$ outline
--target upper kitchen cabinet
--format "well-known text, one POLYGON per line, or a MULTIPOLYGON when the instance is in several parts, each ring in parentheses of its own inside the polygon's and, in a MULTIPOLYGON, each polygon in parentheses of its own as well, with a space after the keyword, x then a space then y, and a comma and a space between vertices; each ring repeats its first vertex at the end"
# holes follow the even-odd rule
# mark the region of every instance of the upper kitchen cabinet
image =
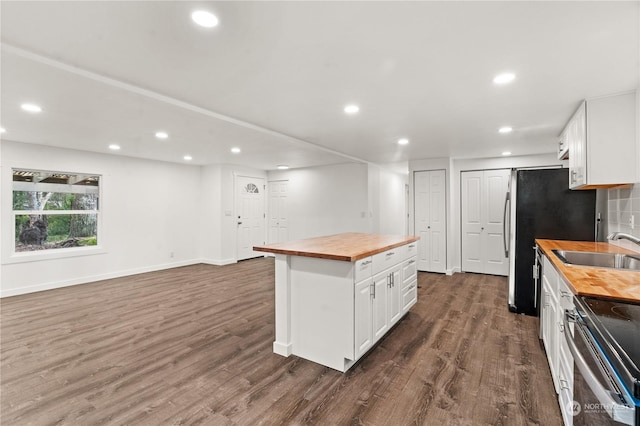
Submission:
POLYGON ((625 93, 589 99, 582 103, 567 124, 561 135, 565 138, 569 153, 569 166, 570 170, 569 187, 575 189, 609 188, 637 182, 639 173, 637 158, 638 143, 636 133, 636 92, 625 93))

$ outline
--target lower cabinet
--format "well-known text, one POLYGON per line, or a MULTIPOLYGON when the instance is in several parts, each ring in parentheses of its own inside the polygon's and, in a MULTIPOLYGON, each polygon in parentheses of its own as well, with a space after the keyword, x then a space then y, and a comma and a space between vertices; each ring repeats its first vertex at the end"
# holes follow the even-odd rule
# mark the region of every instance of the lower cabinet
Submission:
POLYGON ((416 259, 414 257, 381 272, 372 277, 356 283, 354 288, 355 292, 354 302, 355 324, 354 336, 355 344, 355 359, 359 358, 379 340, 417 301, 417 273, 415 267, 416 259))
POLYGON ((572 426, 573 422, 572 406, 573 398, 573 358, 565 339, 565 333, 572 333, 573 324, 569 323, 569 330, 564 327, 565 310, 573 310, 573 294, 567 284, 554 268, 549 259, 545 257, 543 267, 541 303, 541 334, 555 390, 557 394, 562 417, 565 425, 572 426))
POLYGON ((369 278, 355 285, 355 325, 354 335, 355 341, 355 359, 361 357, 373 344, 373 331, 372 320, 373 316, 372 289, 372 278, 369 278))

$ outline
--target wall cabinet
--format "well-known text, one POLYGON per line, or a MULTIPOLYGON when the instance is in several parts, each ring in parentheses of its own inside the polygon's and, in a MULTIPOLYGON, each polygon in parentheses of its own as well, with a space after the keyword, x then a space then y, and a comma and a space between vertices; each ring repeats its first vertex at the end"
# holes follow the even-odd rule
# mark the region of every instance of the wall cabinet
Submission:
POLYGON ((620 94, 589 99, 582 103, 571 118, 563 131, 568 148, 570 175, 569 188, 574 189, 585 189, 613 187, 637 182, 639 178, 638 152, 639 148, 636 132, 637 121, 636 104, 636 92, 620 94))
POLYGON ((569 155, 569 149, 567 137, 567 132, 563 131, 559 137, 558 140, 558 159, 560 160, 564 160, 568 159, 569 155))

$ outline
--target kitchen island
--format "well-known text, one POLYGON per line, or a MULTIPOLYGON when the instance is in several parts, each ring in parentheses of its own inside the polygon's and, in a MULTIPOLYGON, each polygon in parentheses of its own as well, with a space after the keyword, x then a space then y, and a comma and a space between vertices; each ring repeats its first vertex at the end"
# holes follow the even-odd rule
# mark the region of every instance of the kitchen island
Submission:
POLYGON ((359 233, 340 234, 257 247, 253 250, 275 254, 275 340, 273 346, 274 353, 284 356, 296 355, 340 371, 345 372, 402 318, 417 301, 417 281, 416 258, 418 237, 383 235, 359 233))

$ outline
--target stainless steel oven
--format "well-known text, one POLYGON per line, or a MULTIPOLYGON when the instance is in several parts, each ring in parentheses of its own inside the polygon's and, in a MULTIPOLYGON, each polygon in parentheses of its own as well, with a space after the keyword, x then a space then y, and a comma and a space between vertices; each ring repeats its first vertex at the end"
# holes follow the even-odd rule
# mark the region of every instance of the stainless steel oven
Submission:
POLYGON ((575 311, 565 311, 564 322, 564 335, 573 358, 573 398, 571 409, 573 425, 624 425, 640 426, 640 376, 637 369, 640 340, 640 305, 629 304, 592 298, 574 297, 575 311))

